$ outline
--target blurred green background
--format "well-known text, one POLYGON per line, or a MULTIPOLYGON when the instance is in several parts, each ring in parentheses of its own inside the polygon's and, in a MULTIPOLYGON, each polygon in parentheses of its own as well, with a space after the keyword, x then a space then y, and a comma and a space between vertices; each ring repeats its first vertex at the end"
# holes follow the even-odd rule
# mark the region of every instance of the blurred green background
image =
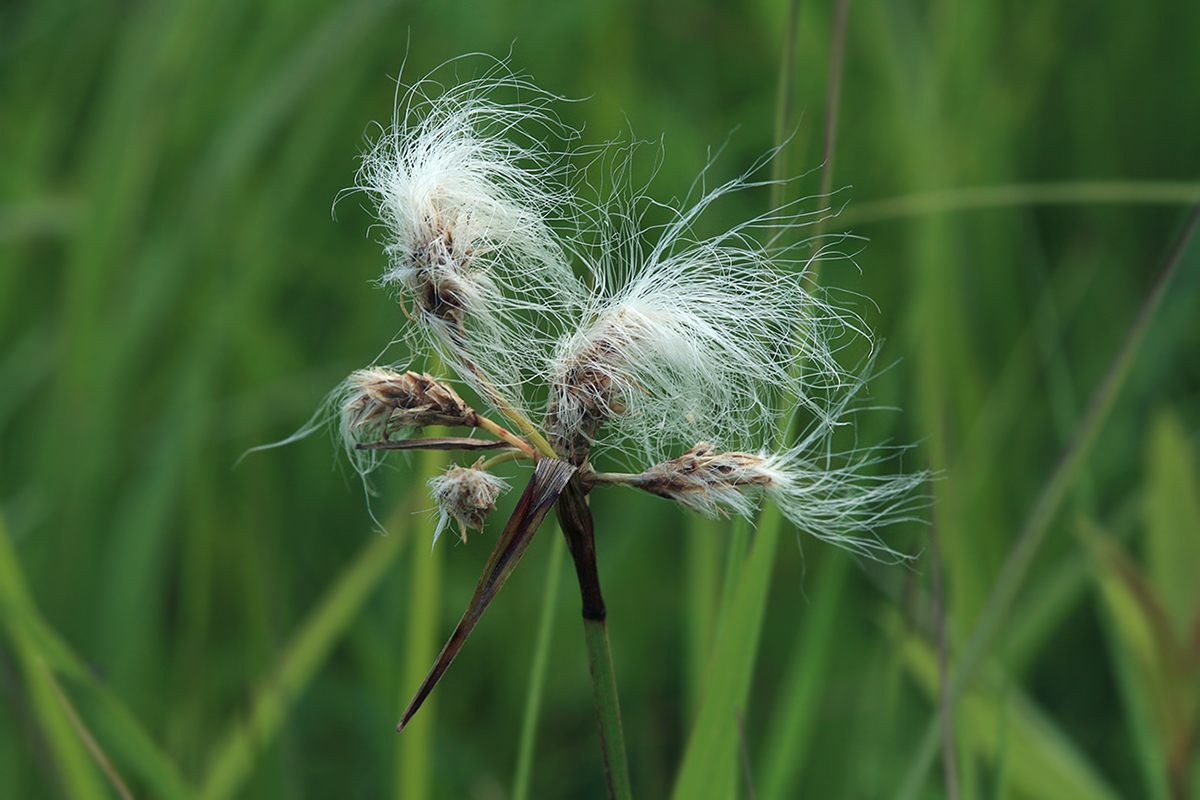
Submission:
MULTIPOLYGON (((525 797, 603 797, 604 785, 572 570, 552 572, 559 534, 548 524, 410 730, 392 732, 400 712, 470 597, 496 531, 430 551, 422 483, 432 460, 397 460, 373 506, 392 534, 374 531, 360 488, 322 436, 235 462, 244 449, 290 435, 347 372, 370 363, 405 321, 396 303, 370 284, 385 264, 361 196, 331 203, 352 180, 373 121, 389 122, 398 71, 411 82, 447 59, 473 50, 504 57, 551 93, 587 100, 557 109, 593 145, 625 132, 664 143, 655 196, 682 197, 713 149, 730 142, 709 175, 729 180, 773 146, 790 4, 783 2, 287 2, 45 0, 0 8, 0 798, 119 796, 114 774, 137 798, 512 797, 535 653, 546 659, 525 797)), ((856 262, 827 264, 821 274, 886 340, 873 401, 898 410, 863 415, 860 441, 921 442, 904 467, 937 469, 931 527, 893 530, 888 540, 920 557, 909 566, 867 565, 786 529, 767 561, 754 561, 747 529, 688 518, 654 498, 597 495, 598 549, 636 797, 717 797, 756 797, 1200 798, 1196 748, 1200 700, 1199 245, 1192 244, 1127 363, 1116 360, 1200 190, 1200 4, 863 2, 849 8, 831 183, 850 204, 829 226, 869 238, 856 262), (943 616, 951 671, 966 662, 971 676, 953 714, 954 785, 946 778, 937 726, 935 632, 943 616), (704 735, 692 734, 706 698, 734 697, 704 735)), ((834 4, 801 2, 790 82, 796 132, 785 153, 791 175, 821 166, 834 4)), ((766 196, 746 194, 717 226, 768 210, 766 196)), ((819 172, 788 187, 794 198, 819 191, 819 172)))

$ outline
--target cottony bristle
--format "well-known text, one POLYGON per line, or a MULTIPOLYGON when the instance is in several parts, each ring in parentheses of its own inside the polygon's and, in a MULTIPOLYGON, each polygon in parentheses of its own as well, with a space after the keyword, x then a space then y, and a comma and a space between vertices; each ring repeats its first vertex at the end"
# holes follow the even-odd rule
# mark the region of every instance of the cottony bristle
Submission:
POLYGON ((523 386, 548 347, 546 330, 583 291, 551 222, 568 217, 571 200, 563 157, 545 147, 544 135, 564 141, 574 135, 546 111, 552 97, 511 73, 498 61, 479 78, 450 88, 430 77, 416 83, 399 102, 392 124, 364 156, 356 187, 372 197, 389 236, 384 247, 391 261, 380 282, 396 289, 417 324, 407 330, 422 343, 433 345, 447 363, 491 402, 493 387, 511 403, 520 404, 523 386), (522 98, 517 102, 500 102, 502 94, 522 98))
POLYGON ((486 518, 494 510, 497 497, 509 488, 503 480, 474 466, 469 468, 452 466, 442 474, 431 479, 428 484, 441 516, 434 535, 434 544, 451 517, 460 524, 462 540, 466 544, 467 527, 482 531, 486 518))
POLYGON ((477 415, 450 386, 427 375, 410 371, 401 373, 384 368, 371 368, 354 372, 344 385, 341 409, 341 431, 348 448, 359 442, 387 440, 403 429, 429 425, 475 427, 478 423, 477 415))
POLYGON ((751 518, 765 494, 796 527, 842 548, 880 561, 902 561, 906 557, 879 540, 875 531, 900 521, 912 520, 926 502, 916 491, 928 477, 926 473, 875 476, 868 470, 888 458, 888 450, 875 448, 846 454, 840 466, 806 461, 802 454, 813 442, 808 438, 792 449, 776 454, 733 452, 715 452, 707 443, 700 443, 679 457, 664 461, 636 475, 595 475, 598 483, 623 483, 680 503, 709 517, 731 513, 751 518))
POLYGON ((871 338, 853 314, 828 303, 805 288, 804 272, 810 260, 834 257, 832 250, 777 245, 780 232, 794 233, 809 220, 792 204, 706 239, 694 235, 699 217, 722 197, 762 184, 745 176, 706 192, 693 205, 675 210, 676 218, 658 229, 637 230, 638 208, 646 199, 615 200, 605 233, 588 255, 594 290, 578 312, 582 324, 564 332, 547 369, 552 387, 547 422, 569 454, 602 443, 618 446, 649 462, 661 461, 688 443, 703 440, 730 451, 747 441, 765 441, 798 404, 816 418, 826 417, 827 396, 854 381, 853 373, 839 364, 833 353, 859 335, 869 348, 871 338))

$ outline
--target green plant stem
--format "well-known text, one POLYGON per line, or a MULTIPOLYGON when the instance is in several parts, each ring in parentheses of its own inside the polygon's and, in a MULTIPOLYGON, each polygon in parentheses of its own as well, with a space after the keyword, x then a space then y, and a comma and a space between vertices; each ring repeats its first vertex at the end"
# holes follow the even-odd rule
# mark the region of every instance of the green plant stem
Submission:
POLYGON ((606 626, 606 610, 600 588, 596 563, 593 520, 586 499, 587 489, 579 475, 575 474, 562 493, 556 507, 559 523, 574 561, 581 592, 583 620, 607 779, 609 795, 614 800, 629 800, 632 795, 615 677, 606 626))
POLYGON ((619 800, 629 800, 632 796, 615 675, 605 619, 584 617, 583 622, 606 769, 610 799, 619 800))
POLYGON ((499 454, 488 459, 481 464, 479 468, 486 471, 491 469, 500 464, 519 459, 523 454, 513 451, 499 454))
MULTIPOLYGON (((541 432, 501 394, 483 372, 463 353, 465 364, 470 371, 474 374, 487 395, 487 399, 508 419, 513 422, 534 447, 545 456, 556 459, 557 455, 541 432)), ((490 431, 497 435, 497 431, 490 431)))
MULTIPOLYGON (((536 459, 536 454, 534 449, 530 445, 501 426, 491 420, 476 414, 480 428, 500 438, 516 447, 531 459, 536 459)), ((519 418, 526 422, 523 417, 519 418)))
MULTIPOLYGON (((414 556, 409 565, 407 631, 405 637, 401 691, 423 679, 428 665, 437 654, 442 602, 442 581, 446 548, 433 548, 426 558, 421 545, 413 547, 414 556)), ((408 800, 423 800, 432 796, 432 761, 436 715, 431 707, 421 719, 415 720, 406 736, 397 738, 394 783, 394 796, 408 800)), ((427 481, 444 471, 447 461, 443 453, 426 452, 421 454, 419 480, 415 481, 411 489, 410 506, 415 510, 427 501, 424 490, 427 481)), ((427 515, 417 515, 413 521, 412 539, 417 543, 432 542, 434 537, 434 521, 427 515)))
POLYGON ((553 623, 557 606, 556 600, 561 576, 564 547, 562 540, 554 538, 551 545, 550 561, 548 565, 540 621, 530 673, 521 737, 518 750, 517 768, 512 796, 514 800, 524 800, 528 797, 537 729, 545 677, 553 631, 553 623))

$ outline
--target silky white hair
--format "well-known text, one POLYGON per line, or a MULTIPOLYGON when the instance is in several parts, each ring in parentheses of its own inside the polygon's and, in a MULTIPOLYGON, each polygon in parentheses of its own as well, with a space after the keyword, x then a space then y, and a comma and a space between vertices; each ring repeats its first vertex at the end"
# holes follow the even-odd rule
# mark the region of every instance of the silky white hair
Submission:
POLYGON ((446 363, 490 401, 497 392, 517 407, 568 307, 577 303, 584 290, 570 268, 568 251, 553 221, 573 217, 568 167, 563 153, 550 150, 543 142, 548 136, 565 145, 576 135, 547 110, 555 98, 510 71, 504 62, 494 61, 482 76, 445 88, 434 76, 456 64, 450 62, 408 88, 398 100, 393 120, 362 159, 356 189, 370 195, 387 233, 384 249, 390 264, 379 281, 413 302, 417 324, 409 328, 416 350, 434 348, 446 363), (418 302, 432 280, 446 314, 418 302), (495 98, 502 93, 518 98, 508 103, 495 98))

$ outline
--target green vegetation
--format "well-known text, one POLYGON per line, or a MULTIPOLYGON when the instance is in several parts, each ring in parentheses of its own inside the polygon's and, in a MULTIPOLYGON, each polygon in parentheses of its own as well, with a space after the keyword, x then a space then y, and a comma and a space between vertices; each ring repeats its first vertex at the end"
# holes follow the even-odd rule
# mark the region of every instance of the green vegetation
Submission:
MULTIPOLYGON (((289 436, 350 370, 367 365, 407 319, 374 281, 385 264, 363 197, 334 198, 351 182, 373 121, 390 122, 397 72, 413 81, 447 59, 474 50, 505 57, 549 92, 584 100, 556 108, 588 146, 625 134, 664 142, 654 194, 681 197, 718 147, 711 181, 735 177, 774 145, 789 3, 573 2, 116 3, 43 0, 0 12, 0 797, 602 798, 605 785, 577 593, 555 525, 548 521, 430 699, 400 736, 395 722, 467 603, 503 521, 463 546, 447 535, 430 556, 432 521, 423 483, 445 456, 395 456, 371 506, 390 534, 379 535, 352 471, 332 467, 337 447, 321 437, 236 460, 245 449, 289 436)), ((857 309, 886 342, 871 397, 883 410, 861 415, 860 441, 918 442, 904 468, 934 468, 932 525, 892 529, 888 543, 919 556, 910 566, 863 565, 768 514, 758 527, 698 520, 655 498, 617 491, 594 494, 597 548, 635 798, 745 798, 790 798, 945 798, 936 630, 944 618, 959 798, 1200 798, 1200 243, 1171 252, 1200 193, 1200 5, 959 2, 851 4, 832 171, 836 229, 866 237, 854 260, 824 263, 819 281, 857 309)), ((791 74, 794 133, 784 152, 792 175, 822 165, 833 4, 801 2, 791 74)), ((768 209, 766 190, 731 197, 707 223, 717 231, 768 209)), ((790 198, 818 193, 823 176, 816 171, 786 186, 790 198)))

